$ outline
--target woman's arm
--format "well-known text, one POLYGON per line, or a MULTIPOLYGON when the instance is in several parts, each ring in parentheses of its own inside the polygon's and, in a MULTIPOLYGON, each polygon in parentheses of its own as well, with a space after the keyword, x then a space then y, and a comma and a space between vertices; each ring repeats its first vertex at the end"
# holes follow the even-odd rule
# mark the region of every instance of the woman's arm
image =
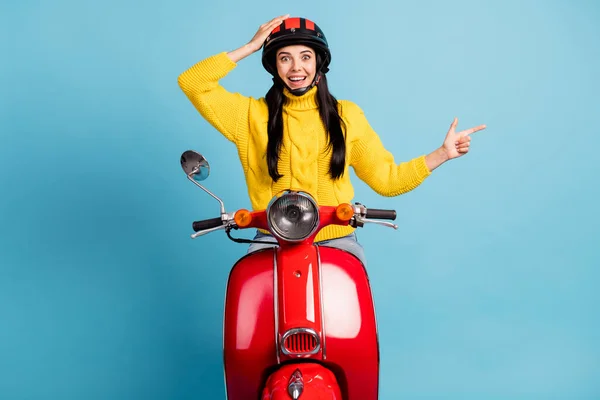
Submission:
POLYGON ((393 156, 383 145, 380 139, 370 126, 362 110, 354 104, 346 109, 351 115, 350 124, 356 131, 355 137, 352 143, 352 150, 350 154, 350 163, 353 167, 358 177, 378 193, 385 196, 396 196, 411 191, 420 185, 431 173, 435 169, 448 160, 462 156, 468 152, 470 140, 469 134, 484 129, 485 125, 480 126, 456 133, 455 131, 457 120, 455 119, 450 127, 442 146, 427 155, 421 156, 405 162, 396 163, 393 156))
POLYGON ((260 49, 269 33, 289 16, 280 16, 262 25, 254 36, 248 43, 233 51, 220 53, 199 62, 181 74, 178 79, 179 86, 197 110, 206 120, 229 140, 236 143, 239 135, 247 134, 248 114, 251 99, 238 93, 231 93, 219 84, 219 81, 237 66, 237 62, 260 49))
POLYGON ((178 78, 178 85, 196 109, 204 118, 208 122, 228 139, 233 142, 237 142, 238 131, 244 120, 247 121, 250 99, 238 93, 230 93, 218 82, 237 66, 223 52, 204 59, 182 73, 178 78))

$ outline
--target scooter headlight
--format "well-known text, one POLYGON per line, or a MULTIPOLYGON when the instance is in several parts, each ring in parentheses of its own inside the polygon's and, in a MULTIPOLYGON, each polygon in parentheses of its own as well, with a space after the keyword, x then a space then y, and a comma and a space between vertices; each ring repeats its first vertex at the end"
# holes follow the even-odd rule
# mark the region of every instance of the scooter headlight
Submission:
POLYGON ((267 218, 270 229, 274 235, 284 240, 294 242, 299 242, 309 237, 314 233, 318 226, 319 220, 318 208, 316 202, 307 194, 299 192, 287 192, 280 197, 274 200, 269 206, 267 212, 267 218))

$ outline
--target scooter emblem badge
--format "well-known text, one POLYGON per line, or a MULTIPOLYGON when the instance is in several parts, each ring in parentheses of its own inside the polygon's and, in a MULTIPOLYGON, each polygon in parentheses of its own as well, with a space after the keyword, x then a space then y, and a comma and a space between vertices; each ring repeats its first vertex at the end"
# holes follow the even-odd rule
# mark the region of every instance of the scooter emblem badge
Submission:
POLYGON ((304 387, 303 379, 301 371, 297 368, 294 373, 291 375, 290 380, 288 386, 288 392, 292 399, 297 400, 301 395, 303 391, 304 387))

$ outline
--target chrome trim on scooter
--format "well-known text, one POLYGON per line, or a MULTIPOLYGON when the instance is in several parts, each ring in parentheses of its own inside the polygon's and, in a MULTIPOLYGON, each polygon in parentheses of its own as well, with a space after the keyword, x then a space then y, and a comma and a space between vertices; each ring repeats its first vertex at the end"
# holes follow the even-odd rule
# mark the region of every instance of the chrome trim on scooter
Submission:
POLYGON ((285 355, 292 356, 296 356, 313 355, 318 353, 321 347, 321 342, 319 336, 314 329, 306 328, 295 328, 289 330, 285 332, 282 338, 280 346, 281 352, 285 355), (316 344, 314 349, 310 351, 306 352, 291 352, 286 348, 285 343, 287 338, 297 334, 307 334, 313 337, 316 344))
POLYGON ((274 294, 273 292, 274 300, 274 313, 275 335, 275 351, 278 365, 281 363, 279 349, 279 318, 278 309, 279 311, 278 302, 278 281, 277 258, 277 250, 273 250, 274 257, 273 261, 274 281, 274 294))
POLYGON ((320 246, 315 246, 317 254, 318 269, 319 275, 319 291, 320 303, 321 325, 322 347, 322 356, 323 360, 326 360, 326 334, 324 316, 323 289, 323 280, 322 267, 320 253, 320 246))
POLYGON ((296 369, 290 378, 288 385, 288 393, 292 398, 294 400, 298 400, 301 395, 304 389, 304 385, 302 373, 299 369, 296 369))

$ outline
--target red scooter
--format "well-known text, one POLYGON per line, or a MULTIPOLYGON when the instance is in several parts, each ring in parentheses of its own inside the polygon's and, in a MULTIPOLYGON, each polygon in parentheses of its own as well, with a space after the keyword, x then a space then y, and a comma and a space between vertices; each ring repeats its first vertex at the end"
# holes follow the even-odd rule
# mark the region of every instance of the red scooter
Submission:
POLYGON ((231 237, 231 231, 252 228, 270 232, 277 240, 276 246, 244 255, 232 268, 226 290, 224 324, 224 368, 227 399, 232 400, 334 399, 357 400, 374 400, 378 398, 379 374, 379 347, 375 313, 371 289, 365 268, 358 258, 343 250, 318 245, 312 241, 323 227, 333 224, 361 227, 368 221, 398 229, 395 224, 368 218, 395 219, 396 211, 368 209, 362 205, 319 206, 308 193, 288 191, 274 198, 266 210, 250 211, 243 209, 228 214, 222 201, 199 183, 208 177, 210 169, 205 157, 193 151, 185 151, 181 157, 181 165, 189 180, 220 202, 220 217, 193 222, 194 238, 218 230, 225 230, 229 238, 239 243, 250 243, 256 241, 231 237))

